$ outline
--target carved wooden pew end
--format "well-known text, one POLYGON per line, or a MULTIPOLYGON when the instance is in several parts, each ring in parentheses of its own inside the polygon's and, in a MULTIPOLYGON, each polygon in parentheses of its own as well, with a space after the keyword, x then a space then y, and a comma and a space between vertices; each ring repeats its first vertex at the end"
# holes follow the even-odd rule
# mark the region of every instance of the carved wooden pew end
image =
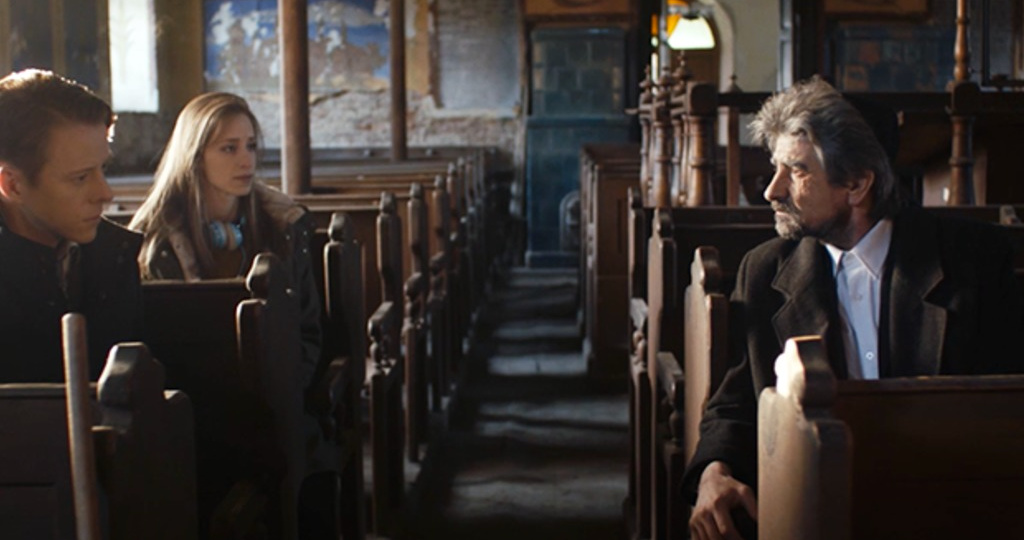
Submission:
POLYGON ((1024 450, 1024 375, 944 376, 837 382, 827 361, 821 337, 791 339, 775 365, 779 384, 762 392, 759 408, 759 524, 761 538, 845 539, 850 538, 1018 538, 1024 536, 1024 500, 1019 495, 1024 469, 1020 457, 1024 450))

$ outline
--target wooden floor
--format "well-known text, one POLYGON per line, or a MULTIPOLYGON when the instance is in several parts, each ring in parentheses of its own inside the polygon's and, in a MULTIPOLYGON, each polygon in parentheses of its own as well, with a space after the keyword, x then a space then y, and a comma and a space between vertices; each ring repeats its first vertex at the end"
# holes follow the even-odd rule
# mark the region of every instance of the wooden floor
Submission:
POLYGON ((627 397, 624 391, 597 390, 588 384, 576 319, 576 271, 512 269, 495 288, 478 317, 463 386, 453 408, 448 427, 438 439, 412 490, 407 512, 397 539, 505 539, 533 540, 579 538, 598 540, 626 538, 621 508, 627 487, 627 397))

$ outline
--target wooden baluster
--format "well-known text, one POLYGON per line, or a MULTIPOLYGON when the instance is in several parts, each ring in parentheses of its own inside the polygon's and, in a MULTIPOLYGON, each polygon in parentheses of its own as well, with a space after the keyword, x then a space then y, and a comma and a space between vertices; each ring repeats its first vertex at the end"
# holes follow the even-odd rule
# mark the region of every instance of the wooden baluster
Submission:
POLYGON ((689 113, 686 95, 688 85, 693 78, 693 73, 689 69, 684 52, 680 50, 680 61, 673 75, 676 81, 672 89, 671 112, 674 130, 674 139, 675 147, 673 165, 674 174, 672 187, 675 194, 674 206, 685 206, 687 198, 691 172, 689 166, 690 154, 692 150, 689 139, 690 136, 688 118, 689 113))
MULTIPOLYGON (((726 171, 726 205, 736 207, 739 203, 739 197, 741 186, 741 152, 739 128, 739 111, 737 107, 729 107, 728 111, 727 128, 726 171)), ((731 82, 727 92, 740 94, 741 90, 737 84, 737 77, 735 73, 731 77, 731 82)))
POLYGON ((673 78, 666 68, 662 74, 658 82, 653 102, 652 112, 654 131, 653 144, 651 149, 653 166, 652 176, 653 188, 653 202, 655 207, 666 208, 671 206, 671 187, 670 182, 672 157, 669 148, 670 111, 671 87, 673 83, 673 78))
POLYGON ((83 314, 69 313, 62 318, 64 363, 66 385, 68 432, 77 540, 100 540, 98 487, 92 429, 92 415, 88 374, 88 348, 86 342, 86 322, 83 314))
POLYGON ((976 205, 973 177, 973 126, 975 117, 980 107, 980 89, 977 84, 969 81, 955 82, 951 95, 950 115, 952 124, 952 147, 950 160, 951 172, 948 205, 976 205))
POLYGON ((980 107, 980 89, 976 83, 970 81, 970 59, 968 26, 969 22, 969 6, 967 0, 957 0, 957 7, 954 81, 950 85, 951 98, 950 115, 952 126, 952 145, 950 161, 951 166, 948 205, 966 205, 975 204, 973 173, 973 129, 974 119, 980 107))
POLYGON ((645 79, 640 83, 641 93, 639 100, 638 115, 641 128, 640 161, 640 190, 645 204, 650 205, 653 196, 651 172, 653 168, 651 162, 652 126, 653 108, 652 110, 654 82, 651 75, 651 66, 647 65, 645 69, 645 79))
POLYGON ((714 174, 715 160, 714 122, 718 104, 718 89, 710 83, 691 83, 686 94, 687 101, 688 164, 686 206, 702 206, 714 203, 712 184, 714 174))
POLYGON ((970 67, 969 16, 969 4, 968 0, 957 0, 956 36, 954 52, 955 61, 954 78, 954 83, 962 82, 970 80, 970 67))

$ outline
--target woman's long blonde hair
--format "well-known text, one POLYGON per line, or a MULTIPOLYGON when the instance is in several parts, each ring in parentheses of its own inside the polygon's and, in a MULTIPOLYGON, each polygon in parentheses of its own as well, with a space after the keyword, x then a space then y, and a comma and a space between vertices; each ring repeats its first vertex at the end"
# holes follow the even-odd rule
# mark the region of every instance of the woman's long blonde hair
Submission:
MULTIPOLYGON (((200 95, 192 99, 179 114, 156 171, 153 184, 145 200, 134 216, 129 227, 144 234, 141 271, 148 278, 149 262, 157 255, 156 251, 173 229, 181 229, 191 241, 201 273, 207 276, 214 263, 204 224, 205 205, 202 195, 202 183, 204 179, 203 154, 210 140, 224 121, 237 115, 245 115, 252 123, 258 146, 262 148, 262 139, 259 123, 244 99, 231 93, 215 92, 200 95)), ((245 221, 244 242, 247 254, 254 254, 253 246, 262 245, 255 193, 251 192, 239 200, 239 210, 245 221)))

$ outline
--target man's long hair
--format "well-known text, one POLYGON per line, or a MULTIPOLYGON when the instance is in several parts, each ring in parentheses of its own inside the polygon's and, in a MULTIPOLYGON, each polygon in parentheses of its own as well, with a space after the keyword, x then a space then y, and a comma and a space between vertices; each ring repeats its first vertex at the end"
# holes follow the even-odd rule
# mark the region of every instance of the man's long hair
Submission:
POLYGON ((896 180, 886 151, 862 114, 834 88, 819 77, 815 76, 767 99, 750 125, 755 142, 766 145, 773 152, 778 138, 784 135, 806 135, 821 157, 830 183, 834 185, 846 185, 847 181, 869 171, 874 173, 872 192, 873 205, 869 215, 875 219, 894 215, 903 205, 903 197, 896 180))

